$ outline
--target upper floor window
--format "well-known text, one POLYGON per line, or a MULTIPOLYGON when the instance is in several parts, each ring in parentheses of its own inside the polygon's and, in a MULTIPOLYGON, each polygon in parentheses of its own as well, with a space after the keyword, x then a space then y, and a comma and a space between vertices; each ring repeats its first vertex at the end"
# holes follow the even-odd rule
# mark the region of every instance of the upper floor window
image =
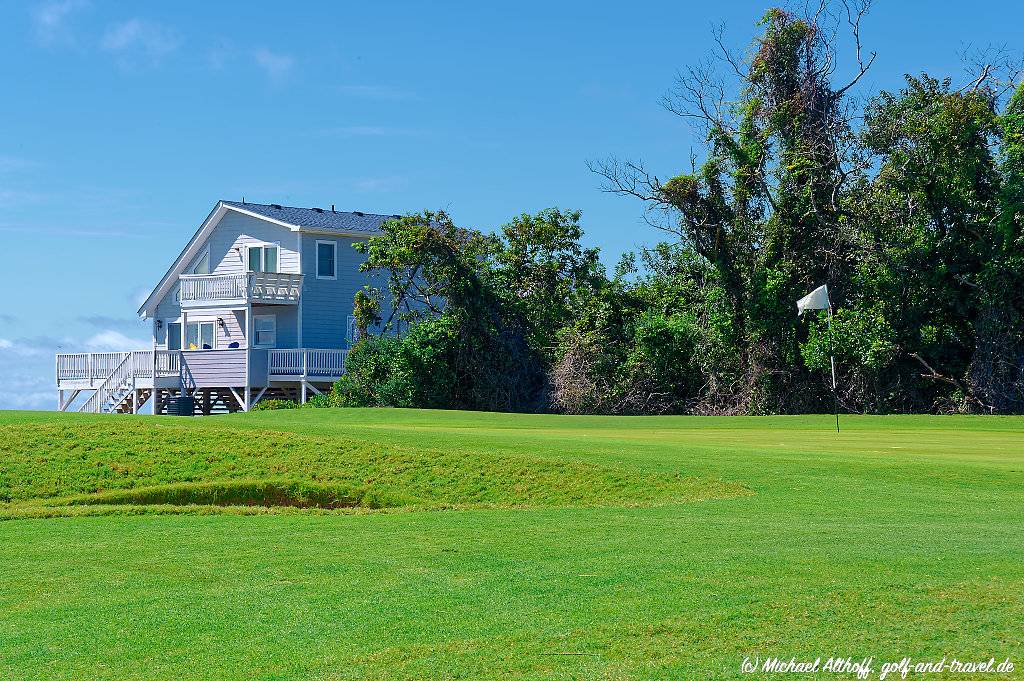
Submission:
POLYGON ((208 249, 196 263, 192 270, 193 274, 210 274, 210 255, 208 249))
POLYGON ((316 275, 318 279, 337 279, 337 270, 336 253, 337 247, 336 242, 330 241, 316 241, 316 275))
POLYGON ((256 246, 248 246, 248 271, 253 272, 279 272, 279 249, 277 245, 271 244, 264 244, 256 246))

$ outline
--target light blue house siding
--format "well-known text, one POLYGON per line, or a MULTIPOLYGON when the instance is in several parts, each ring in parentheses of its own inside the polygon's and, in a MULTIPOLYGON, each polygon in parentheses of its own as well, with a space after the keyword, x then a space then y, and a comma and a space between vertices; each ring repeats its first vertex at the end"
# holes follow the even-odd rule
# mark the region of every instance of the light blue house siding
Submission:
POLYGON ((293 348, 300 347, 298 340, 298 306, 258 305, 253 305, 253 316, 272 315, 276 317, 276 348, 293 348))
POLYGON ((305 347, 328 348, 348 348, 348 321, 353 312, 354 295, 366 285, 379 286, 386 280, 378 275, 371 276, 360 271, 359 267, 366 258, 352 247, 354 243, 364 239, 335 235, 323 235, 302 233, 302 258, 303 290, 300 304, 302 311, 302 337, 301 344, 305 347), (330 279, 317 277, 317 242, 336 243, 337 279, 330 279))
POLYGON ((211 274, 241 274, 247 271, 245 246, 267 243, 279 245, 279 271, 286 273, 299 273, 298 233, 280 225, 232 211, 228 211, 208 238, 200 253, 189 266, 188 272, 193 267, 208 245, 211 258, 211 274))

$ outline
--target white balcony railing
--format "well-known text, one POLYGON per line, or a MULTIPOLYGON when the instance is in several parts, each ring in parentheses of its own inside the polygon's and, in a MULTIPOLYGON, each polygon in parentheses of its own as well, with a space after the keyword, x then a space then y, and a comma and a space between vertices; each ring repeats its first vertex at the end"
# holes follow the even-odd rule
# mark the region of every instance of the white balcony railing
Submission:
POLYGON ((183 305, 195 305, 228 301, 252 302, 278 304, 297 304, 301 292, 303 275, 290 273, 254 272, 243 274, 213 275, 180 275, 180 300, 183 305))
POLYGON ((270 376, 304 376, 308 378, 333 378, 341 376, 345 369, 345 362, 348 351, 336 349, 274 349, 269 351, 268 363, 270 376))
POLYGON ((132 355, 131 365, 124 368, 135 378, 152 378, 155 372, 156 377, 172 377, 178 375, 180 368, 180 352, 161 350, 155 352, 150 351, 93 353, 69 353, 56 355, 56 377, 58 385, 69 382, 86 383, 98 383, 106 380, 124 361, 127 356, 132 355))

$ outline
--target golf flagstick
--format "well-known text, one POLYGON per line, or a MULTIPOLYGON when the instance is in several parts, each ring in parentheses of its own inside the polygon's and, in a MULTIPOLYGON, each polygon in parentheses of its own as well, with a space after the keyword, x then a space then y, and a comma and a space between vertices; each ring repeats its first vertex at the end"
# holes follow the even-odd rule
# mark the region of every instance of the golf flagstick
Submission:
POLYGON ((796 302, 799 316, 808 310, 827 310, 829 344, 830 362, 837 434, 840 432, 839 423, 837 385, 832 334, 832 307, 827 286, 823 284, 796 302))
POLYGON ((838 406, 837 383, 833 345, 832 328, 832 306, 829 297, 827 315, 828 313, 828 326, 830 358, 833 398, 834 396, 834 409, 836 424, 837 434, 840 433, 838 406))

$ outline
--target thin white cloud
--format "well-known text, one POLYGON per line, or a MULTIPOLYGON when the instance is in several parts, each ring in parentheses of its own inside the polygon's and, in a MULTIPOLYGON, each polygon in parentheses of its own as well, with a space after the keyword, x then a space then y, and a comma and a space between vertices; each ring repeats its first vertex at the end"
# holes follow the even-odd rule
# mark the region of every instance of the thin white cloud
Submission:
POLYGON ((0 409, 38 410, 52 408, 56 401, 56 394, 54 389, 20 393, 10 390, 6 390, 0 391, 0 409))
POLYGON ((398 100, 411 98, 411 94, 405 91, 392 87, 380 85, 353 85, 342 85, 338 87, 338 91, 342 94, 354 97, 383 100, 398 100))
POLYGON ((0 354, 5 356, 30 357, 38 357, 53 353, 51 352, 58 345, 48 338, 21 338, 13 340, 5 338, 0 338, 0 354))
POLYGON ((0 368, 5 378, 0 387, 0 409, 53 409, 56 405, 56 392, 54 387, 53 364, 53 353, 31 358, 17 357, 0 352, 0 368))
POLYGON ((147 299, 152 291, 152 287, 142 286, 137 286, 129 295, 127 300, 134 305, 137 310, 147 299))
POLYGON ((102 49, 109 52, 122 54, 140 52, 155 62, 174 51, 180 45, 180 40, 176 32, 169 28, 154 22, 138 18, 133 18, 113 25, 105 32, 100 44, 102 49))
POLYGON ((75 40, 69 24, 69 18, 75 11, 88 6, 87 0, 59 0, 52 2, 48 2, 36 7, 32 14, 32 19, 37 40, 42 44, 47 46, 62 43, 70 43, 75 40))
POLYGON ((139 338, 134 338, 114 329, 105 329, 84 340, 67 337, 63 339, 45 336, 26 338, 0 338, 0 354, 7 356, 30 357, 52 356, 55 351, 66 352, 91 351, 96 352, 137 350, 151 348, 151 341, 139 338))
POLYGON ((99 352, 111 352, 150 349, 153 341, 131 338, 118 331, 109 329, 100 332, 86 340, 83 346, 90 351, 99 352))
POLYGON ((255 62, 266 74, 271 79, 275 81, 280 81, 286 78, 290 73, 296 60, 292 56, 273 52, 265 48, 261 48, 253 51, 252 56, 255 62))
POLYGON ((121 326, 127 326, 136 324, 137 319, 117 317, 106 315, 80 315, 75 320, 96 328, 107 328, 121 326))

